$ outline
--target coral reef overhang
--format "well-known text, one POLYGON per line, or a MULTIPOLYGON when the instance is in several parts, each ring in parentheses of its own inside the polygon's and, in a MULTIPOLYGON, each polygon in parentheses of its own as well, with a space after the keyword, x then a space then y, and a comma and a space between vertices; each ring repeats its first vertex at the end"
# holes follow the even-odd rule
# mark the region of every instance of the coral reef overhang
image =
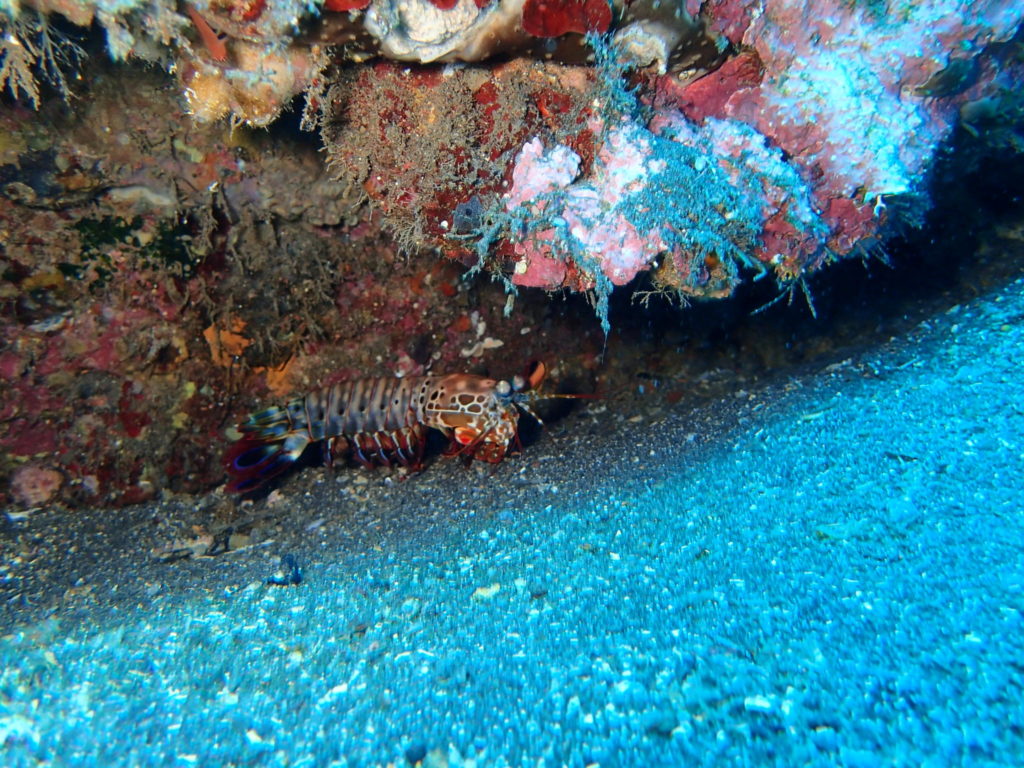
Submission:
POLYGON ((0 85, 7 91, 0 165, 4 313, 2 444, 7 500, 30 506, 53 501, 126 503, 165 489, 198 490, 220 481, 215 455, 230 421, 255 402, 369 373, 414 374, 430 369, 495 369, 558 351, 564 372, 593 371, 609 327, 611 292, 644 279, 652 292, 684 300, 730 297, 744 281, 766 278, 781 299, 807 293, 807 276, 836 259, 881 256, 888 230, 911 223, 927 209, 929 174, 955 126, 985 137, 1000 151, 1019 153, 1021 63, 1018 4, 993 0, 962 8, 951 0, 877 5, 818 0, 728 1, 679 4, 509 0, 443 2, 203 0, 188 4, 0 0, 0 85), (99 68, 82 27, 93 24, 112 58, 155 62, 174 79, 125 67, 99 68), (575 310, 545 308, 542 292, 585 294, 600 316, 597 327, 575 310), (295 139, 289 120, 323 145, 295 139), (551 312, 573 316, 554 330, 551 312))

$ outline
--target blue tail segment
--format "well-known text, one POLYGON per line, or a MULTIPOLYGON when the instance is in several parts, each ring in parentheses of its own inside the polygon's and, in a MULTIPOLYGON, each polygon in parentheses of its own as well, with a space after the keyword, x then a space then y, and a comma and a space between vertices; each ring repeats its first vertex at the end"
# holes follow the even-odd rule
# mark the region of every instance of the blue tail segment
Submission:
POLYGON ((238 428, 244 435, 224 454, 223 465, 230 478, 226 488, 227 492, 244 493, 255 490, 269 480, 283 473, 299 458, 310 441, 307 431, 295 431, 288 414, 284 409, 273 407, 254 414, 238 428))

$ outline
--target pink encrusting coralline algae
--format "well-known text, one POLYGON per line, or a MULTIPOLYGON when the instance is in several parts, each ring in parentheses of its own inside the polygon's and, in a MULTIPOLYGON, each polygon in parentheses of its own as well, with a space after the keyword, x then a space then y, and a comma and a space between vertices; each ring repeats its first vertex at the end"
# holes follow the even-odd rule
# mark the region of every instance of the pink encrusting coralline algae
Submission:
POLYGON ((607 131, 594 124, 590 128, 603 139, 588 175, 580 176, 581 157, 565 146, 545 148, 539 138, 531 139, 517 157, 509 193, 504 198, 505 211, 526 230, 512 246, 518 259, 511 281, 522 286, 590 288, 626 284, 661 256, 674 262, 680 291, 697 293, 711 283, 722 283, 712 290, 730 292, 737 277, 734 267, 714 275, 705 262, 714 255, 731 258, 763 271, 782 260, 777 234, 782 219, 790 237, 784 249, 810 259, 828 234, 810 203, 810 189, 777 150, 768 147, 763 137, 741 123, 711 119, 699 128, 677 112, 663 112, 647 126, 625 117, 607 131))
POLYGON ((525 206, 529 219, 551 225, 530 233, 528 237, 514 244, 514 251, 519 258, 512 279, 517 285, 556 288, 566 278, 566 266, 553 255, 579 249, 598 262, 607 279, 616 285, 624 285, 666 248, 655 227, 641 233, 619 209, 622 202, 645 189, 650 177, 664 169, 664 161, 653 159, 650 147, 632 123, 611 130, 595 161, 591 178, 577 182, 581 158, 569 148, 561 146, 545 149, 540 139, 535 137, 519 153, 513 173, 513 187, 504 199, 507 210, 514 211, 519 206, 525 206))

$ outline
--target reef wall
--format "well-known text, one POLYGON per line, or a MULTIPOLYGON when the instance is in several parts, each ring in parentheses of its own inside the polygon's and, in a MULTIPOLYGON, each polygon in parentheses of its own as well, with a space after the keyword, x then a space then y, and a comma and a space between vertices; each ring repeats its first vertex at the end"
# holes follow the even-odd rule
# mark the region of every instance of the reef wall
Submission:
POLYGON ((1021 7, 1010 0, 862 3, 831 0, 608 2, 604 0, 256 0, 1 1, 0 269, 0 442, 3 503, 128 503, 164 490, 197 491, 218 484, 225 428, 254 403, 356 375, 471 369, 507 373, 508 361, 557 355, 565 371, 593 371, 609 329, 609 295, 643 275, 653 291, 684 300, 728 297, 743 280, 770 279, 783 297, 807 291, 806 276, 838 258, 879 256, 889 226, 913 220, 928 208, 928 173, 955 126, 1000 136, 1000 151, 1021 151, 1005 128, 1022 120, 1021 7), (599 316, 553 324, 544 293, 585 293, 599 316))

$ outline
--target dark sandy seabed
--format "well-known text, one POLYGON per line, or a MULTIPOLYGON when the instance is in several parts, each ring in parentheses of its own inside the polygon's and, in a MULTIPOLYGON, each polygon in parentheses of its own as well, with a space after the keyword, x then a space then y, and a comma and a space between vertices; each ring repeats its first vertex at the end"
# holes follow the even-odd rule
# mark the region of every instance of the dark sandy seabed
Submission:
POLYGON ((804 364, 671 405, 657 393, 586 402, 530 438, 524 452, 495 468, 435 459, 421 475, 312 468, 289 476, 272 495, 242 504, 217 492, 118 510, 41 511, 2 523, 0 735, 8 765, 361 765, 958 765, 1015 765, 1024 748, 1024 502, 1020 490, 1024 453, 1024 281, 1010 277, 963 296, 943 296, 908 312, 907 329, 889 340, 865 339, 804 364), (301 566, 298 586, 267 584, 289 576, 283 555, 301 566))

